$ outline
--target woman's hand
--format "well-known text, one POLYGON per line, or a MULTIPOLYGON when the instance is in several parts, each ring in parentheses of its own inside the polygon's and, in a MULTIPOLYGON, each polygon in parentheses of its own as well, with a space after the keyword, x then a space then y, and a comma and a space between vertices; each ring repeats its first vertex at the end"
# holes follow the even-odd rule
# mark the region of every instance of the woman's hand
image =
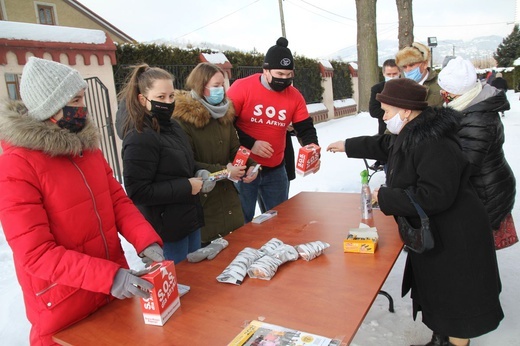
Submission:
POLYGON ((345 152, 345 141, 338 141, 330 144, 329 145, 326 150, 334 153, 337 152, 345 152))
POLYGON ((229 175, 229 179, 236 181, 240 180, 245 174, 245 169, 246 171, 247 166, 233 166, 232 163, 228 163, 226 167, 227 170, 229 175))
POLYGON ((193 178, 189 178, 189 181, 191 185, 192 189, 192 195, 194 195, 198 194, 201 190, 203 185, 203 181, 201 177, 195 178, 195 177, 193 178))

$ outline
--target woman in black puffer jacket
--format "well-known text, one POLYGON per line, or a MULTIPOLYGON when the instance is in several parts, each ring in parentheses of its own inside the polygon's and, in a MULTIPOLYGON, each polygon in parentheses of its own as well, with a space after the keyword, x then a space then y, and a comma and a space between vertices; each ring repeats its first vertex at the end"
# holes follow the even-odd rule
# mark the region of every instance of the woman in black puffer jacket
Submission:
POLYGON ((204 224, 204 216, 199 194, 203 184, 202 179, 194 177, 199 167, 196 162, 188 139, 181 127, 172 117, 175 104, 174 97, 173 77, 168 71, 143 64, 135 67, 121 94, 125 106, 118 113, 117 131, 123 138, 122 158, 124 171, 123 175, 125 188, 128 195, 161 237, 164 243, 164 257, 177 263, 183 261, 188 254, 200 248, 200 240, 201 228, 204 224))
MULTIPOLYGON (((503 91, 477 81, 476 72, 471 62, 459 57, 450 61, 446 67, 440 72, 438 81, 447 106, 461 112, 459 136, 462 147, 473 168, 471 180, 485 206, 490 219, 493 230, 515 230, 511 215, 516 193, 516 183, 514 175, 504 155, 503 146, 505 140, 504 129, 499 113, 511 108, 504 91, 503 91)), ((501 248, 514 244, 518 240, 514 231, 514 236, 508 237, 503 244, 496 244, 501 248)))

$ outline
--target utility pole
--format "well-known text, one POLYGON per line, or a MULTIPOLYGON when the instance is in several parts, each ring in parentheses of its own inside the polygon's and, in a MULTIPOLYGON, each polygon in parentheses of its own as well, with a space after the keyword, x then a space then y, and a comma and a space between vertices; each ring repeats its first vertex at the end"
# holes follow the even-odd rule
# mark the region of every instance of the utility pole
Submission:
POLYGON ((451 45, 453 46, 453 52, 452 56, 455 56, 455 45, 451 45))
POLYGON ((284 19, 283 7, 282 2, 284 0, 278 0, 279 4, 280 17, 281 21, 282 36, 286 38, 285 24, 284 19))

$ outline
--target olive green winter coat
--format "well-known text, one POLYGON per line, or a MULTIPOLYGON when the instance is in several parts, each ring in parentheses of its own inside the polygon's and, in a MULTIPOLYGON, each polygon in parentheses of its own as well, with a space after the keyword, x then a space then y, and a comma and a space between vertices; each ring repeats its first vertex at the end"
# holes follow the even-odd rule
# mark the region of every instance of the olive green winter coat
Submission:
MULTIPOLYGON (((193 98, 189 92, 177 90, 175 96, 175 108, 173 116, 177 119, 188 136, 193 149, 195 159, 203 169, 214 172, 224 169, 228 163, 232 162, 240 145, 233 123, 235 115, 234 108, 230 100, 230 106, 225 116, 218 119, 213 118, 203 104, 193 98)), ((203 244, 230 233, 244 224, 244 218, 238 193, 232 181, 226 179, 217 182, 215 187, 210 193, 201 193, 201 201, 204 209, 205 223, 201 233, 201 240, 203 244)), ((250 160, 248 166, 255 164, 250 160)))

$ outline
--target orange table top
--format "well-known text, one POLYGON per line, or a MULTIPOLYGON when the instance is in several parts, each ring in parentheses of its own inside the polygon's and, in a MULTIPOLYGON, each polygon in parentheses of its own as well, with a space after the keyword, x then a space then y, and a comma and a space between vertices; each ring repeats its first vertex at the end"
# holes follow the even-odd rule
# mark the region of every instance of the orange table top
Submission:
POLYGON ((403 245, 399 237, 394 219, 374 209, 374 220, 379 236, 379 242, 375 254, 343 253, 343 241, 350 228, 357 228, 360 220, 360 194, 317 192, 302 192, 275 208, 278 212, 277 216, 261 224, 247 224, 226 237, 230 244, 213 260, 196 263, 182 262, 176 266, 178 282, 190 286, 191 290, 181 298, 181 306, 162 327, 144 324, 138 298, 114 301, 87 318, 55 335, 54 340, 62 345, 114 345, 118 344, 161 345, 226 345, 240 332, 248 321, 260 318, 269 323, 333 338, 339 338, 348 344, 354 336, 400 253, 403 245), (263 280, 246 277, 240 286, 218 282, 216 278, 244 247, 258 248, 274 237, 287 244, 294 245, 319 240, 329 243, 330 247, 320 256, 308 262, 302 259, 281 265, 272 280, 263 280))

